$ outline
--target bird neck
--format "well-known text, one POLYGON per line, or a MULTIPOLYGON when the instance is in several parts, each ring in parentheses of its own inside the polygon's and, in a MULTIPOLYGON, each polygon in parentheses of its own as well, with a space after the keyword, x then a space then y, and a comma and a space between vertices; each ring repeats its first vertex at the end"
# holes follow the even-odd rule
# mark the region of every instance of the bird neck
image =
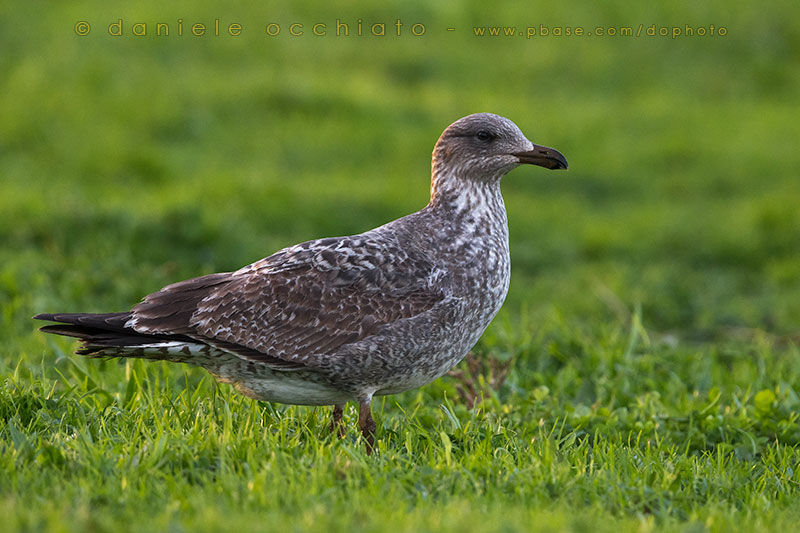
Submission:
POLYGON ((445 230, 438 233, 437 247, 440 253, 446 255, 450 254, 462 261, 498 268, 498 275, 505 273, 507 269, 508 243, 508 227, 505 207, 499 184, 499 179, 488 182, 434 175, 432 182, 432 191, 431 200, 425 211, 436 220, 441 221, 437 225, 445 230), (501 265, 494 262, 502 256, 505 263, 501 265))
POLYGON ((449 213, 460 218, 464 217, 481 218, 488 216, 492 218, 502 218, 497 221, 505 224, 505 208, 500 189, 500 177, 482 180, 460 177, 453 174, 434 172, 432 176, 429 208, 436 211, 449 213))
POLYGON ((496 295, 499 299, 495 303, 501 302, 508 288, 508 280, 510 275, 509 234, 505 207, 499 184, 500 180, 483 181, 433 174, 431 201, 422 212, 423 224, 427 224, 436 256, 445 264, 471 265, 468 271, 454 273, 453 284, 460 287, 472 287, 477 291, 496 295), (476 289, 471 285, 474 280, 461 278, 467 274, 480 279, 481 287, 476 289))

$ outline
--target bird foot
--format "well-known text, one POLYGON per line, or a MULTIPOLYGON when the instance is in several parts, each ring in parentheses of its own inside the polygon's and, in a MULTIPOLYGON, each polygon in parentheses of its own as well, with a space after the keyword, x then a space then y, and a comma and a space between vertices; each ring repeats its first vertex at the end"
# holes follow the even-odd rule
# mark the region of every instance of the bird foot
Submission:
POLYGON ((375 442, 376 424, 371 414, 370 401, 368 400, 360 404, 359 417, 359 425, 366 444, 366 450, 368 455, 371 455, 374 450, 375 442))
POLYGON ((338 404, 334 405, 332 418, 330 426, 331 432, 332 433, 336 434, 339 438, 343 438, 345 435, 346 429, 344 425, 343 418, 343 412, 344 406, 338 404))

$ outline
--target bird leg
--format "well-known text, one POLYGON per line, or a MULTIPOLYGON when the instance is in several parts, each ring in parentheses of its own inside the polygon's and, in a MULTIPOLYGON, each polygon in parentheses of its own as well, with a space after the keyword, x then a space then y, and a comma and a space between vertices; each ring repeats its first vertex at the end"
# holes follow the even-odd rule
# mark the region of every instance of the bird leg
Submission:
POLYGON ((359 426, 366 443, 366 450, 368 455, 371 454, 374 448, 376 424, 372 417, 370 405, 371 398, 360 403, 359 416, 359 426))
POLYGON ((343 423, 343 413, 344 405, 340 404, 335 404, 333 410, 333 415, 330 427, 331 427, 331 433, 336 433, 342 439, 345 435, 345 427, 343 423))

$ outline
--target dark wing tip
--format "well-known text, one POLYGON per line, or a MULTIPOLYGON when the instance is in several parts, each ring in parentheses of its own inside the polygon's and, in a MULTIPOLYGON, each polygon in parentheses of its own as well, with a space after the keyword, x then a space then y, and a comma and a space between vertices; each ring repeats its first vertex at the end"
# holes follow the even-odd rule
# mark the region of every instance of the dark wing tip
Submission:
POLYGON ((72 337, 81 339, 86 337, 91 334, 90 329, 79 326, 60 324, 55 324, 53 325, 40 326, 39 331, 46 333, 72 337))

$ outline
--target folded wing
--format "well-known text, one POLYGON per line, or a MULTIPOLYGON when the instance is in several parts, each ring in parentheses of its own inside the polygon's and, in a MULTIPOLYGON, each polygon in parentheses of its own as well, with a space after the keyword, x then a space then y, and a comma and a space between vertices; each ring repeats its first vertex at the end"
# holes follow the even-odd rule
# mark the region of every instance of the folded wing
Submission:
POLYGON ((174 284, 148 296, 134 308, 127 325, 143 335, 184 335, 248 359, 286 368, 300 368, 308 356, 332 353, 344 345, 358 341, 379 332, 383 326, 430 310, 445 298, 441 282, 442 274, 431 262, 390 245, 355 236, 306 242, 285 250, 233 273, 215 274, 174 284))

